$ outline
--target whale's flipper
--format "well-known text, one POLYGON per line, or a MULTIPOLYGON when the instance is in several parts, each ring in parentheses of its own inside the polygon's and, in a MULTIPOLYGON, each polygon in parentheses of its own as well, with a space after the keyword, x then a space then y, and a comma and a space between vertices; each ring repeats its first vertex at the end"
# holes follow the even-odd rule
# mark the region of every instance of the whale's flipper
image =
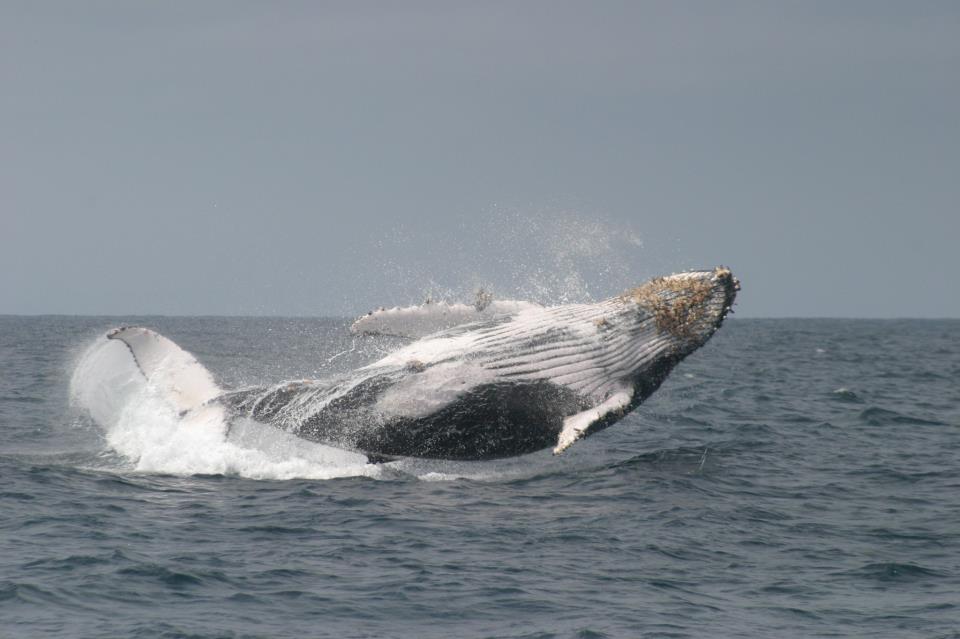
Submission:
POLYGON ((218 397, 223 393, 208 370, 201 365, 193 356, 170 340, 149 329, 140 327, 121 327, 108 332, 106 338, 123 342, 129 349, 139 369, 150 383, 158 389, 180 414, 193 410, 218 397))
POLYGON ((602 426, 604 421, 612 417, 619 418, 630 406, 633 396, 633 390, 625 387, 610 396, 597 406, 565 418, 563 422, 563 427, 559 436, 557 446, 552 450, 555 455, 561 453, 596 427, 602 426))
POLYGON ((351 331, 356 334, 373 335, 383 335, 415 339, 460 325, 488 319, 500 315, 511 315, 530 308, 539 308, 539 305, 531 302, 511 300, 493 300, 481 292, 476 302, 471 305, 461 303, 429 302, 419 305, 386 309, 382 308, 361 317, 352 324, 351 331))

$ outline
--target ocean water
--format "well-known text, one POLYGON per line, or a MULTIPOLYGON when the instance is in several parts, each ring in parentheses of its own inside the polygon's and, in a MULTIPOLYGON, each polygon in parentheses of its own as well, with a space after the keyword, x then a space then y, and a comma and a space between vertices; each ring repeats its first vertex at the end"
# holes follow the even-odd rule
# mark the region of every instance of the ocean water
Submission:
POLYGON ((89 345, 109 327, 132 322, 153 327, 194 353, 229 388, 284 379, 325 376, 372 360, 396 344, 353 339, 340 319, 0 317, 0 637, 960 637, 960 321, 729 320, 708 345, 682 363, 654 396, 624 420, 554 458, 547 452, 491 463, 449 463, 406 460, 372 467, 353 456, 243 423, 226 440, 199 427, 187 432, 151 398, 134 393, 118 406, 98 396, 93 371, 112 371, 118 384, 127 373, 89 345), (116 416, 111 427, 97 425, 78 402, 116 416))

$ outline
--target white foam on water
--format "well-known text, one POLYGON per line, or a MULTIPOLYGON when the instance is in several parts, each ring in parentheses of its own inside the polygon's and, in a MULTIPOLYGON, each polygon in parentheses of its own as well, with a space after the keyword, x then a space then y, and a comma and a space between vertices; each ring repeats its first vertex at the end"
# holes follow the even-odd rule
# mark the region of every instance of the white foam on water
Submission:
POLYGON ((577 464, 571 463, 570 456, 560 457, 554 456, 547 450, 538 453, 495 460, 473 461, 436 460, 416 458, 406 458, 387 464, 391 469, 426 482, 450 482, 462 480, 482 482, 501 482, 538 476, 562 468, 568 470, 577 464))
POLYGON ((128 468, 138 472, 180 475, 217 474, 232 475, 257 479, 326 479, 357 476, 379 477, 383 474, 382 468, 368 463, 364 455, 306 441, 269 426, 242 419, 228 425, 223 408, 214 404, 181 416, 141 374, 123 343, 100 338, 88 348, 77 364, 71 382, 71 396, 74 404, 88 413, 103 430, 106 444, 128 461, 128 468))

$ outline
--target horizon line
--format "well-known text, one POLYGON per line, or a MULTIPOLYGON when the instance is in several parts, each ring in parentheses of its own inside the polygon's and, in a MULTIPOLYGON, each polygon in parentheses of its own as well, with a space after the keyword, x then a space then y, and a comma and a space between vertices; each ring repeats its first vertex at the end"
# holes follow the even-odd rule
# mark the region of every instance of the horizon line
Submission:
MULTIPOLYGON (((112 313, 100 314, 53 313, 0 313, 0 318, 40 318, 47 317, 70 318, 180 318, 229 319, 321 319, 350 320, 365 316, 366 312, 359 315, 254 314, 224 314, 220 313, 200 314, 140 313, 118 314, 112 313)), ((960 320, 960 317, 942 316, 865 316, 831 315, 816 316, 784 315, 782 316, 728 316, 724 321, 763 320, 839 320, 902 321, 906 320, 929 321, 943 321, 960 320)))

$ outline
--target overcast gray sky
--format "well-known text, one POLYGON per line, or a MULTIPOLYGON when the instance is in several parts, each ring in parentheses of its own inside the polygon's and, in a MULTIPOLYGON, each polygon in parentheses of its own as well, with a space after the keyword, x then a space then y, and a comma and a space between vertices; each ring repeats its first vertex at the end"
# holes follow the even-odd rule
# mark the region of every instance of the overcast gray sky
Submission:
POLYGON ((601 297, 657 273, 726 263, 743 281, 740 316, 960 317, 960 3, 954 2, 237 2, 44 2, 0 1, 0 313, 350 315, 380 304, 408 303, 424 293, 489 285, 502 295, 601 297))

